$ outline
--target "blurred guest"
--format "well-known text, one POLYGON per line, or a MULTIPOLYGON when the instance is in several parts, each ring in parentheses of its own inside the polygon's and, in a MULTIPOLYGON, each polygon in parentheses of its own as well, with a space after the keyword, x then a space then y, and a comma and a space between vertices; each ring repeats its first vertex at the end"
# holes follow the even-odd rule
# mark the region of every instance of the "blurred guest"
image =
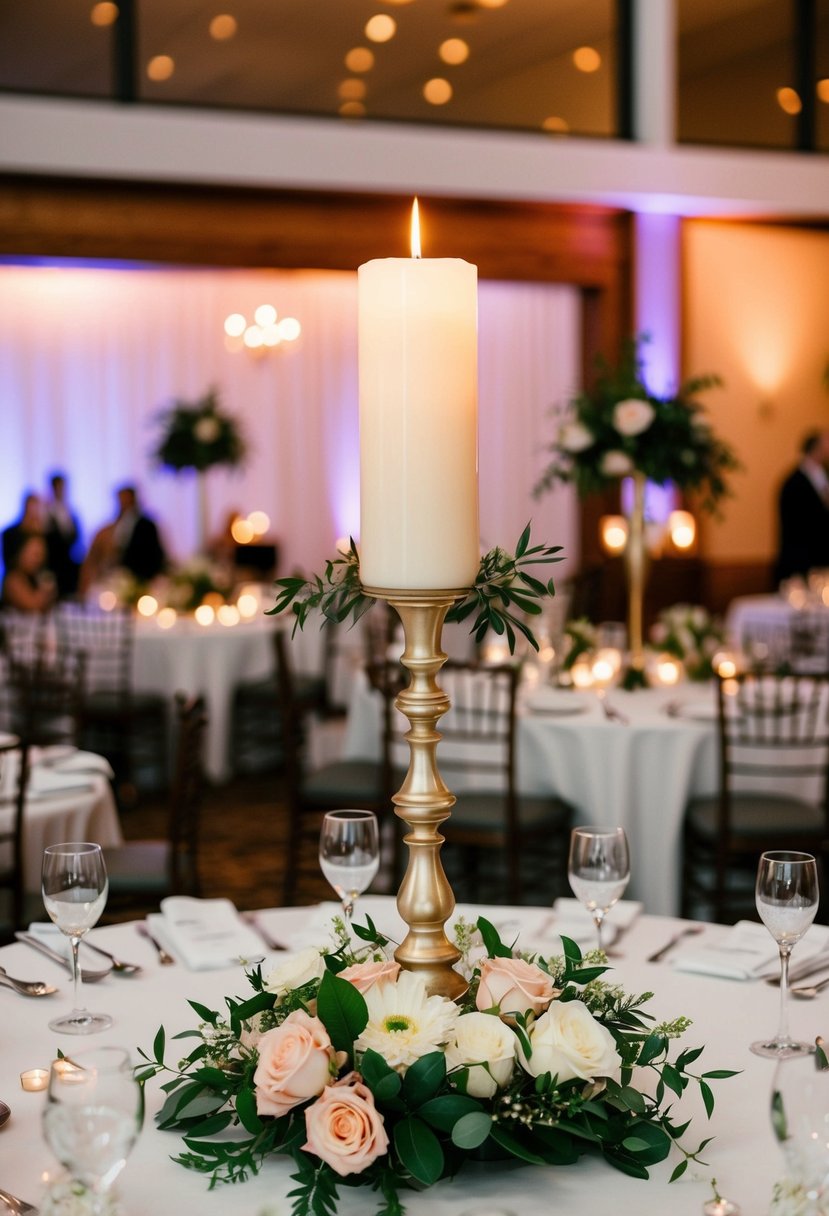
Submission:
POLYGON ((3 580, 0 602, 4 608, 9 608, 21 612, 46 612, 54 603, 56 586, 54 577, 47 568, 47 545, 43 536, 35 533, 27 534, 15 550, 3 580))
POLYGON ((116 491, 119 509, 114 525, 114 538, 117 555, 116 564, 129 570, 137 580, 144 582, 151 580, 161 573, 166 563, 166 556, 155 521, 145 514, 140 505, 136 488, 131 485, 123 485, 116 491))
POLYGON ((115 522, 110 522, 99 529, 93 537, 80 569, 78 584, 78 592, 81 599, 117 565, 117 550, 115 536, 115 522))
POLYGON ((45 524, 42 500, 36 493, 29 491, 24 495, 20 517, 2 532, 2 555, 4 568, 7 572, 13 563, 15 552, 29 535, 44 535, 45 524))
POLYGON ((776 583, 796 575, 806 577, 812 568, 829 568, 829 429, 806 434, 801 447, 801 461, 783 482, 778 498, 779 545, 775 571, 776 583))
POLYGON ((223 529, 210 538, 207 545, 207 555, 215 562, 226 567, 232 567, 239 544, 233 535, 233 528, 237 521, 242 518, 241 513, 235 509, 228 511, 223 529))
POLYGON ((68 502, 66 476, 59 471, 52 474, 50 479, 51 495, 45 503, 46 537, 48 552, 48 565, 56 579, 58 599, 73 595, 77 591, 80 566, 76 551, 80 540, 80 529, 77 517, 73 512, 68 502))

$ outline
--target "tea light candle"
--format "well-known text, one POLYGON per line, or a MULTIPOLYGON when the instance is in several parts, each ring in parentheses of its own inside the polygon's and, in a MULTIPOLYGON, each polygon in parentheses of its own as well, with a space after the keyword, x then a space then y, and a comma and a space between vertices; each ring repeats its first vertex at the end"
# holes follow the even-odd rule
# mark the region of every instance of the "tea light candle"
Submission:
POLYGON ((593 684, 593 671, 590 663, 585 659, 581 659, 576 661, 570 671, 572 682, 575 687, 581 689, 591 688, 593 684))
POLYGON ((740 1207, 730 1200, 723 1197, 719 1197, 708 1201, 703 1205, 703 1212, 704 1216, 740 1216, 740 1207))
POLYGON ((34 1068, 23 1071, 20 1075, 21 1088, 25 1091, 33 1092, 45 1090, 48 1084, 49 1070, 41 1068, 34 1068))
POLYGON ((412 258, 377 259, 360 266, 358 274, 358 313, 361 510, 360 558, 362 583, 370 588, 407 590, 449 590, 472 585, 480 562, 478 515, 477 442, 477 267, 457 258, 422 259, 415 211, 413 215, 412 258))

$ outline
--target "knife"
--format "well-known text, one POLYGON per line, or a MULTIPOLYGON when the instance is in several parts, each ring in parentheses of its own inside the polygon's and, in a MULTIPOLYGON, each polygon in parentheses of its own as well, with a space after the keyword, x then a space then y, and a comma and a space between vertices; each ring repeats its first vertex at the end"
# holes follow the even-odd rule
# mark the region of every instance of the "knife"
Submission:
MULTIPOLYGON (((62 966, 72 974, 72 966, 71 961, 33 935, 19 931, 14 934, 17 940, 40 952, 48 958, 62 966)), ((92 983, 102 979, 111 973, 112 967, 110 966, 102 970, 81 968, 81 980, 86 983, 92 983)))

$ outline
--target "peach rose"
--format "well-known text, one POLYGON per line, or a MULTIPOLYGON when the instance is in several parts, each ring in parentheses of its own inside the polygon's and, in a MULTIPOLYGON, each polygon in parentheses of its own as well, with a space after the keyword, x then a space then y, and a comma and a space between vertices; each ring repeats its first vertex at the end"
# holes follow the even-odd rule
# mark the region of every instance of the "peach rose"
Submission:
POLYGON ((389 1143, 381 1114, 376 1110, 373 1095, 367 1086, 357 1079, 357 1073, 352 1073, 340 1081, 325 1088, 318 1100, 305 1110, 307 1141, 302 1148, 320 1158, 341 1176, 360 1173, 366 1169, 380 1156, 387 1152, 389 1143))
POLYGON ((259 1060, 254 1074, 257 1108, 259 1115, 282 1116, 297 1105, 321 1093, 330 1080, 336 1058, 328 1033, 320 1020, 299 1010, 291 1013, 281 1025, 263 1034, 258 1044, 259 1060))
POLYGON ((338 973, 338 978, 346 980, 356 987, 359 992, 364 993, 376 983, 382 981, 395 981, 400 971, 400 964, 393 960, 385 960, 374 962, 366 962, 354 964, 344 969, 338 973))
POLYGON ((519 959, 497 957, 484 960, 481 967, 481 977, 476 1000, 477 1010, 484 1011, 497 1007, 501 1013, 524 1013, 530 1010, 537 1015, 545 1010, 555 995, 550 976, 535 965, 519 959))

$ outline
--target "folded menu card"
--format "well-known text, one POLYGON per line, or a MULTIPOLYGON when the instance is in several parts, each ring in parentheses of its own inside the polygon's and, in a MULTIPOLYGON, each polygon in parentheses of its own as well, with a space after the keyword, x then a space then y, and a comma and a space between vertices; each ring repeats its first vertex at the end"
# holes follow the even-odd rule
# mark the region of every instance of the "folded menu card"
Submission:
MULTIPOLYGON (((671 961, 674 969, 736 980, 747 980, 777 976, 779 968, 779 953, 777 944, 763 923, 740 921, 726 931, 724 935, 710 944, 678 951, 671 961)), ((829 926, 812 925, 793 951, 790 966, 790 978, 795 980, 800 972, 809 971, 825 955, 829 971, 829 926)))
POLYGON ((185 896, 173 896, 161 901, 161 912, 147 916, 147 924, 153 935, 179 960, 192 970, 203 970, 227 967, 245 961, 261 960, 268 952, 259 934, 240 916, 232 902, 226 899, 201 899, 185 896))

